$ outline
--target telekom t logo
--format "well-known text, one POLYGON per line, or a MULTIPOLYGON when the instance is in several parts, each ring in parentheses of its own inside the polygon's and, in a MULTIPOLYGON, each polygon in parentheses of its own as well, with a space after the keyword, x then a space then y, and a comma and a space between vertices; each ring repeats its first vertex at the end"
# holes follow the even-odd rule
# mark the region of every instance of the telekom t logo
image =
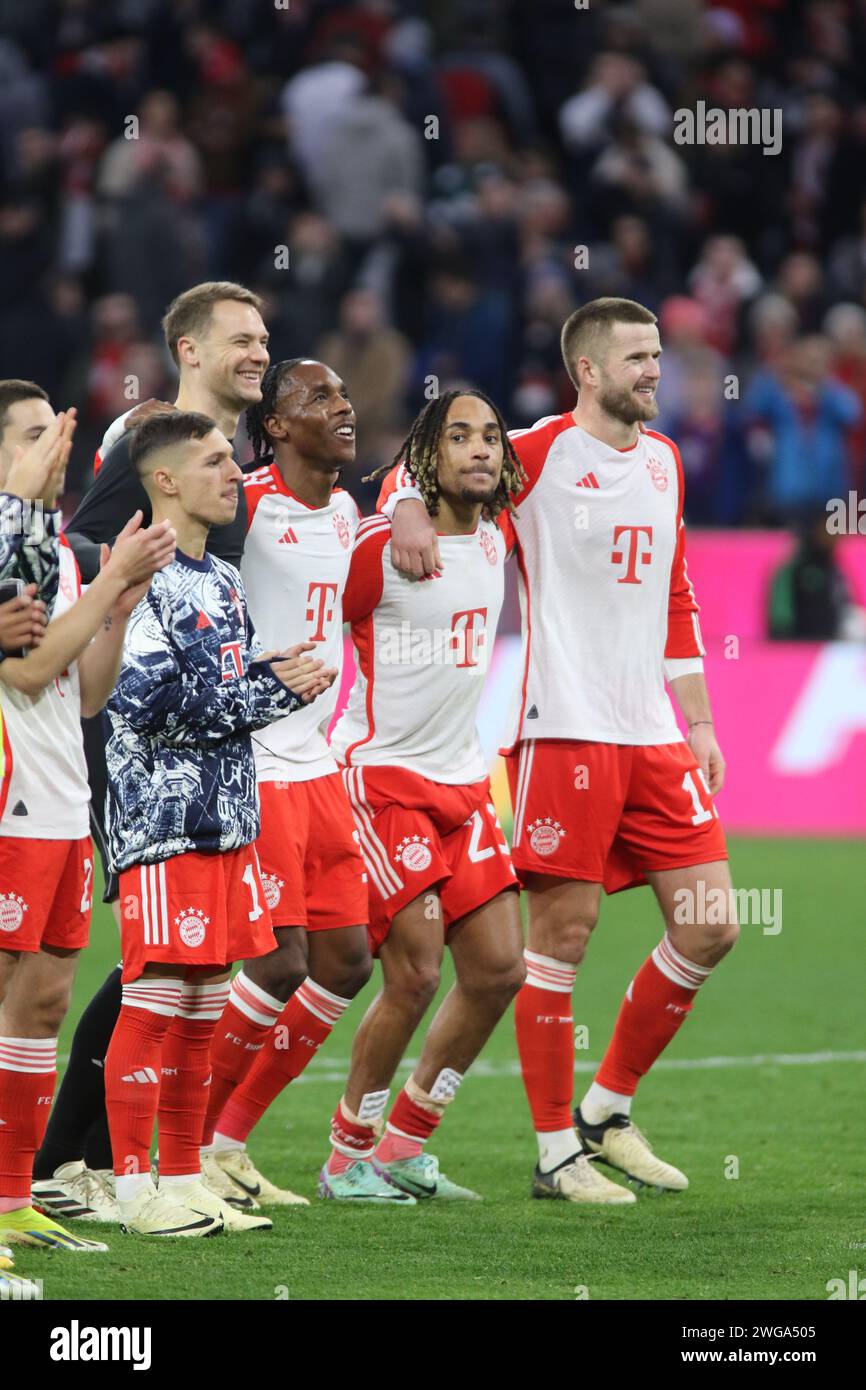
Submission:
POLYGON ((462 641, 462 659, 454 663, 459 668, 478 666, 476 657, 480 648, 484 647, 486 640, 486 629, 487 607, 478 609, 458 611, 452 615, 451 628, 453 635, 451 645, 453 651, 458 652, 462 641), (476 627, 475 618, 481 619, 476 627))
POLYGON ((306 620, 316 623, 316 631, 305 639, 314 642, 325 640, 324 622, 332 622, 334 615, 333 607, 329 607, 336 599, 338 588, 337 583, 323 582, 314 581, 309 584, 307 600, 309 606, 306 611, 306 620))
MULTIPOLYGON (((629 534, 628 556, 626 573, 617 580, 618 583, 639 584, 643 581, 637 577, 636 567, 638 560, 643 564, 649 564, 652 558, 651 549, 639 552, 639 536, 645 535, 651 548, 653 531, 651 526, 640 526, 624 525, 614 527, 613 541, 615 546, 622 535, 629 534)), ((622 563, 624 556, 623 549, 613 549, 611 556, 611 563, 622 563)))

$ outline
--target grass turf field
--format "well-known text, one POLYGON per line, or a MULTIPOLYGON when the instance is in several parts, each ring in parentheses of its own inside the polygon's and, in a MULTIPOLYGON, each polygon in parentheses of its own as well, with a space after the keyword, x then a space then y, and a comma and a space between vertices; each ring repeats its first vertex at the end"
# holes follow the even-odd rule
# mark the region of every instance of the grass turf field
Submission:
MULTIPOLYGON (((536 1146, 519 1077, 510 1011, 489 1043, 433 1144, 446 1173, 485 1194, 484 1204, 430 1203, 403 1210, 360 1209, 316 1201, 307 1209, 273 1209, 274 1232, 187 1242, 124 1237, 114 1228, 72 1223, 77 1231, 108 1240, 111 1253, 91 1257, 19 1252, 17 1270, 43 1278, 45 1299, 482 1299, 826 1299, 826 1282, 857 1267, 866 1275, 862 1195, 864 1044, 862 1026, 864 985, 863 904, 866 899, 866 852, 858 841, 740 839, 731 843, 735 883, 783 890, 783 928, 777 936, 748 925, 735 952, 704 988, 693 1013, 639 1093, 634 1116, 660 1153, 689 1173, 692 1188, 683 1195, 641 1193, 632 1208, 609 1210, 528 1199, 536 1146), (823 1052, 844 1056, 804 1062, 797 1059, 823 1052)), ((312 1197, 356 1022, 375 987, 375 976, 302 1079, 284 1092, 252 1137, 250 1151, 267 1176, 312 1197)), ((602 1053, 628 980, 659 938, 659 920, 651 892, 643 888, 606 901, 574 999, 575 1023, 588 1026, 589 1048, 578 1053, 577 1097, 602 1053)), ((60 1051, 66 1053, 75 1018, 118 956, 115 926, 107 909, 97 908, 60 1051)))

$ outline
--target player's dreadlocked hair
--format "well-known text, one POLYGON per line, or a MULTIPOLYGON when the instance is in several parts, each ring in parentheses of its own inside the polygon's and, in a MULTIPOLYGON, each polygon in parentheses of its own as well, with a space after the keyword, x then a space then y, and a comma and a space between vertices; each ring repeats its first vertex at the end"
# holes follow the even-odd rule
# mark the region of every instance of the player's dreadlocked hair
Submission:
POLYGON ((264 459, 272 452, 270 439, 265 428, 265 419, 276 412, 277 404, 284 391, 284 381, 301 363, 312 359, 302 358, 292 358, 270 365, 264 374, 261 386, 262 395, 260 401, 248 407, 245 413, 246 430, 253 450, 254 461, 264 459))
POLYGON ((499 428, 503 444, 503 465, 501 477, 493 498, 486 509, 493 520, 503 509, 514 511, 511 497, 527 479, 524 470, 507 434, 502 416, 493 401, 481 390, 459 388, 448 391, 430 401, 418 414, 407 436, 391 463, 385 464, 363 479, 364 483, 374 481, 401 462, 419 489, 429 514, 435 517, 438 513, 439 487, 437 473, 439 444, 451 404, 460 396, 473 396, 485 402, 490 408, 499 428))

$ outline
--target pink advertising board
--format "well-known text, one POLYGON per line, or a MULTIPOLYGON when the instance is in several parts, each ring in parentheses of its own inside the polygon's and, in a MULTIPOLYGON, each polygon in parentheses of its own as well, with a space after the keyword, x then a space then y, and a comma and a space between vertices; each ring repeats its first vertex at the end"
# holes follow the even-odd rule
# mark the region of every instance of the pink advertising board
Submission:
MULTIPOLYGON (((767 597, 773 572, 792 554, 795 542, 789 534, 779 531, 752 532, 696 531, 687 535, 687 557, 688 571, 701 607, 701 627, 706 639, 734 634, 742 639, 762 637, 765 633, 767 597)), ((866 536, 847 536, 840 538, 837 552, 839 564, 849 581, 856 602, 866 608, 866 536)))

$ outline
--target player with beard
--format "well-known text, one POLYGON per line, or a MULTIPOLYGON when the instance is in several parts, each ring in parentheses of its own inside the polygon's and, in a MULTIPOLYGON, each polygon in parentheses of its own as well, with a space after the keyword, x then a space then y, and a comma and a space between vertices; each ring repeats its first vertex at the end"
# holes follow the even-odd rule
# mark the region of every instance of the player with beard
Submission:
POLYGON ((338 1200, 412 1204, 418 1199, 473 1199, 476 1194, 450 1181, 424 1149, 469 1069, 524 978, 517 881, 491 799, 489 779, 476 728, 476 717, 504 593, 504 563, 509 541, 508 494, 520 486, 522 473, 494 404, 479 391, 453 390, 426 405, 398 455, 413 473, 438 532, 445 570, 426 584, 398 574, 389 557, 390 522, 378 516, 359 527, 345 600, 359 667, 348 705, 332 733, 332 748, 341 763, 368 872, 371 943, 382 961, 383 985, 356 1034, 347 1086, 332 1120, 332 1152, 320 1175, 319 1196, 338 1200), (397 1098, 379 1143, 391 1083, 403 1055, 437 990, 446 939, 457 978, 430 1025, 419 1062, 397 1098))
MULTIPOLYGON (((524 660, 507 754, 514 809, 513 858, 529 899, 527 979, 516 1004, 517 1041, 539 1150, 532 1195, 579 1201, 609 1201, 588 1158, 595 1156, 633 1180, 660 1189, 681 1190, 689 1185, 684 1173, 657 1157, 630 1118, 635 1088, 691 1012, 697 990, 737 940, 726 847, 714 801, 725 776, 703 670, 697 603, 685 569, 682 465, 675 443, 645 426, 655 417, 661 347, 654 314, 632 300, 597 299, 573 313, 562 329, 562 356, 579 396, 575 409, 511 434, 527 480, 514 494, 524 660), (598 915, 601 889, 614 892, 649 881, 664 917, 665 935, 630 983, 599 1071, 572 1117, 574 1035, 570 994, 598 915), (667 680, 689 729, 684 742, 663 684, 667 680), (695 912, 696 902, 724 903, 718 912, 695 912)), ((432 572, 437 562, 436 539, 421 499, 411 500, 410 469, 391 479, 389 509, 403 496, 394 520, 394 548, 401 566, 432 572)))
MULTIPOLYGON (((340 689, 336 684, 310 707, 292 714, 252 735, 263 821, 257 846, 278 948, 246 963, 232 983, 230 999, 214 1037, 203 1169, 213 1180, 232 1179, 237 1193, 262 1204, 292 1204, 306 1200, 276 1186, 256 1170, 245 1148, 248 1136, 272 1101, 303 1071, 373 970, 367 937, 367 889, 349 801, 326 737, 340 689)), ((355 415, 343 383, 325 363, 295 358, 270 367, 262 384, 262 402, 247 413, 248 430, 261 466, 244 480, 249 523, 241 571, 256 629, 267 647, 280 648, 291 638, 305 638, 328 669, 341 669, 343 650, 343 599, 360 513, 350 494, 336 485, 341 473, 355 458, 355 415)))
MULTIPOLYGON (((166 343, 180 375, 176 405, 151 400, 135 408, 110 426, 99 455, 95 481, 81 501, 65 533, 74 552, 85 584, 98 574, 100 543, 112 541, 138 509, 148 526, 151 515, 151 501, 129 459, 130 428, 152 415, 174 409, 197 412, 212 418, 226 438, 233 439, 242 411, 261 399, 261 380, 268 363, 268 334, 261 316, 261 299, 244 286, 223 280, 198 284, 174 299, 162 321, 166 343)), ((111 973, 80 1017, 71 1046, 70 1059, 35 1166, 34 1193, 41 1207, 65 1218, 117 1221, 111 1152, 105 1112, 102 1063, 121 1007, 120 967, 111 973)), ((105 747, 109 733, 105 715, 82 721, 91 793, 91 829, 103 863, 105 883, 103 901, 112 903, 118 924, 117 881, 108 864, 104 820, 106 786, 105 747)), ((239 568, 247 526, 246 499, 242 487, 233 521, 212 527, 207 538, 207 551, 239 568)))

